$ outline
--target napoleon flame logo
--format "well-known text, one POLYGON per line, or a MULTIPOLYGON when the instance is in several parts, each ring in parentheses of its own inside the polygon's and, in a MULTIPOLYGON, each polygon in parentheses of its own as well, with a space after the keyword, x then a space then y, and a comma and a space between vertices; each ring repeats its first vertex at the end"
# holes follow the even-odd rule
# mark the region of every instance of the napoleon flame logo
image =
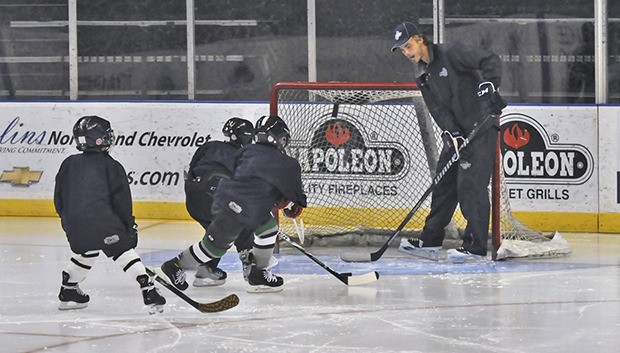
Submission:
POLYGON ((291 156, 298 159, 304 176, 320 179, 333 179, 335 176, 340 179, 357 180, 368 178, 375 180, 400 180, 406 173, 408 164, 406 151, 402 145, 392 141, 379 141, 369 138, 362 124, 353 124, 354 118, 341 113, 341 117, 346 115, 348 119, 326 116, 326 120, 307 133, 306 140, 293 140, 288 150, 291 156))
POLYGON ((506 177, 510 178, 510 183, 578 185, 586 182, 592 176, 594 163, 592 155, 584 146, 577 144, 563 144, 555 142, 559 138, 556 133, 552 139, 543 126, 530 116, 515 113, 503 116, 501 121, 502 151, 502 166, 506 177))
POLYGON ((350 137, 351 137, 349 128, 345 128, 338 122, 335 123, 328 125, 325 135, 325 139, 331 144, 338 147, 349 141, 350 137))
POLYGON ((518 123, 514 123, 511 127, 506 128, 503 134, 503 139, 505 144, 515 149, 518 149, 523 146, 528 144, 530 140, 530 133, 527 129, 523 129, 519 127, 518 123))

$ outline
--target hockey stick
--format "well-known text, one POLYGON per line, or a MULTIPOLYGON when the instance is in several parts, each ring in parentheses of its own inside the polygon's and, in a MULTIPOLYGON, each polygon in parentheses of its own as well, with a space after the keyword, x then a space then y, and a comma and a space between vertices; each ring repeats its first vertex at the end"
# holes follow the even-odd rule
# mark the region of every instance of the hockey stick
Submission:
POLYGON ((394 240, 401 232, 406 225, 421 206, 426 199, 432 192, 436 186, 453 165, 459 160, 461 151, 471 143, 481 129, 493 115, 487 115, 480 124, 476 124, 470 133, 468 137, 464 139, 461 145, 458 149, 446 163, 446 164, 437 175, 436 175, 431 184, 414 206, 409 212, 393 234, 380 249, 370 254, 366 253, 345 253, 341 254, 341 260, 348 262, 370 262, 377 261, 385 252, 390 246, 394 240))
POLYGON ((308 257, 342 282, 347 285, 359 285, 373 282, 379 279, 379 274, 375 271, 371 272, 361 275, 354 275, 351 273, 341 273, 337 272, 329 267, 324 263, 318 259, 313 255, 305 250, 302 246, 294 242, 284 233, 278 232, 279 239, 282 239, 294 247, 308 257))
POLYGON ((228 310, 238 305, 239 299, 236 294, 232 294, 222 299, 208 303, 200 303, 190 298, 159 275, 159 274, 147 267, 146 268, 147 273, 154 278, 158 282, 173 293, 196 309, 203 313, 207 313, 218 312, 228 310))
POLYGON ((305 239, 305 231, 303 221, 301 218, 299 224, 295 218, 293 218, 293 220, 296 232, 300 241, 300 244, 303 244, 305 239))

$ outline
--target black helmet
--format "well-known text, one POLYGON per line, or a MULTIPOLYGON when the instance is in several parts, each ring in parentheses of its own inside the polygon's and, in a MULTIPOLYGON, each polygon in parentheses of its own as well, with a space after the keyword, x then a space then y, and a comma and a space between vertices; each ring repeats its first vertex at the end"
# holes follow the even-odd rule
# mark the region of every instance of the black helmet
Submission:
POLYGON ((279 149, 283 151, 286 146, 287 146, 290 139, 290 132, 285 122, 279 116, 263 116, 256 122, 255 137, 255 141, 258 143, 262 143, 274 145, 279 149))
POLYGON ((237 145, 241 147, 252 142, 254 135, 254 126, 250 121, 236 117, 233 117, 226 122, 223 127, 222 131, 225 136, 230 138, 230 142, 237 145))
POLYGON ((107 152, 113 144, 115 137, 109 121, 106 120, 98 116, 82 116, 76 123, 73 128, 73 134, 79 151, 90 151, 107 152))

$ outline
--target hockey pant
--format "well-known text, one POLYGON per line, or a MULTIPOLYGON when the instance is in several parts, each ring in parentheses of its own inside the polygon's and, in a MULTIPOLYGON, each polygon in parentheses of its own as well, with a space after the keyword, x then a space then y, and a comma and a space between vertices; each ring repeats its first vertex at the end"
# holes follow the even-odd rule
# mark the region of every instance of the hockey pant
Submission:
MULTIPOLYGON (((182 269, 187 270, 194 270, 199 266, 220 259, 235 242, 241 237, 246 238, 239 240, 247 244, 248 240, 248 230, 245 225, 238 221, 231 212, 215 204, 212 206, 213 216, 213 221, 209 227, 203 239, 182 252, 179 256, 179 261, 182 269)), ((253 251, 254 259, 258 268, 266 268, 273 253, 278 229, 276 221, 271 217, 266 223, 254 230, 253 251)))
MULTIPOLYGON (((458 203, 467 222, 466 229, 462 236, 464 248, 473 254, 486 255, 489 228, 490 204, 488 187, 493 169, 497 142, 497 129, 491 128, 475 139, 467 147, 467 160, 463 157, 449 170, 437 184, 432 194, 431 211, 427 217, 423 231, 420 238, 426 246, 441 246, 445 236, 445 228, 450 222, 458 203)), ((454 153, 453 149, 444 148, 441 152, 437 167, 438 172, 443 168, 454 153)))
POLYGON ((230 177, 223 173, 213 173, 210 175, 202 178, 198 177, 193 179, 189 179, 185 180, 184 187, 186 198, 186 207, 190 216, 200 224, 206 230, 212 221, 213 217, 212 212, 213 196, 221 179, 229 179, 230 177))

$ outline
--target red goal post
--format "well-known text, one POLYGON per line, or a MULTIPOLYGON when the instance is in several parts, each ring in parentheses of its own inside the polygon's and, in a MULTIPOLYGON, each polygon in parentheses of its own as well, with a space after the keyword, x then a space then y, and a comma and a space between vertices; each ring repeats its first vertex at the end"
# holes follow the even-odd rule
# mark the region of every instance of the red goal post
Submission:
MULTIPOLYGON (((340 234, 358 234, 367 235, 392 234, 432 181, 441 145, 440 131, 427 109, 415 82, 282 82, 273 87, 270 94, 270 114, 281 116, 291 129, 291 140, 286 152, 300 161, 305 192, 308 196, 308 207, 302 215, 307 236, 315 235, 321 237, 340 234)), ((493 259, 503 243, 521 242, 536 243, 548 242, 549 238, 523 225, 512 214, 501 166, 501 154, 498 133, 498 148, 491 189, 491 231, 493 259)), ((420 232, 430 208, 430 196, 407 224, 402 234, 409 236, 420 232)), ((458 238, 466 223, 458 207, 451 225, 447 227, 447 238, 458 238)), ((519 244, 518 250, 500 251, 500 258, 530 256, 538 251, 526 250, 524 254, 519 244)), ((281 227, 291 234, 296 234, 291 220, 281 219, 281 227)), ((557 250, 545 250, 535 256, 551 256, 557 250)))

